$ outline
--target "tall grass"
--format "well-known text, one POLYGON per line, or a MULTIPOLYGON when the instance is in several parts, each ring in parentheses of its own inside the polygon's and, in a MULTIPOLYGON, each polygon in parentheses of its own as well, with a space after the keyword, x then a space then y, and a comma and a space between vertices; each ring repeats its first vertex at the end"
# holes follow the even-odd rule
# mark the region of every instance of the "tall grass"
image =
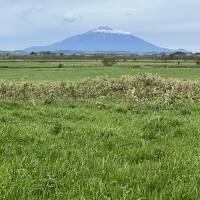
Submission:
POLYGON ((97 100, 74 100, 54 101, 51 105, 38 100, 35 105, 28 101, 0 100, 0 199, 11 200, 89 200, 169 200, 199 200, 200 194, 199 186, 200 180, 199 156, 200 136, 200 102, 181 101, 168 105, 156 101, 148 102, 132 102, 97 100))

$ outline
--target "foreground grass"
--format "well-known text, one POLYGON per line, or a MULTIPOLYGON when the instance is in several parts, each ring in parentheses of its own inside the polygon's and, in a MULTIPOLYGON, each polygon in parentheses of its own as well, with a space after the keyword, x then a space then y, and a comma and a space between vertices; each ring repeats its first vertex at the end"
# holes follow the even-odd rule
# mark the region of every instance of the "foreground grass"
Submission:
POLYGON ((199 199, 200 190, 200 149, 200 103, 184 102, 184 101, 169 105, 156 102, 142 103, 131 103, 125 102, 84 100, 84 101, 69 100, 65 101, 44 101, 36 102, 0 100, 0 107, 0 191, 0 199, 7 199, 103 199, 177 199, 199 199))

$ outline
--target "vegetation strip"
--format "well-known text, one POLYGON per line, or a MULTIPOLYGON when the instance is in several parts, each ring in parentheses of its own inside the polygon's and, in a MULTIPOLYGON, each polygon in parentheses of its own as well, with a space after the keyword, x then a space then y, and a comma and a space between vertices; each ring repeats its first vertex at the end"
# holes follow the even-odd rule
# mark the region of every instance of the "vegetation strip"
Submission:
POLYGON ((34 84, 28 83, 18 84, 0 83, 0 99, 32 99, 51 98, 70 99, 68 98, 77 99, 95 99, 99 98, 112 99, 117 99, 117 98, 136 101, 138 100, 142 100, 159 99, 163 101, 172 101, 180 99, 187 99, 199 101, 200 99, 200 81, 190 81, 166 80, 156 76, 145 75, 143 76, 124 76, 119 79, 100 78, 94 79, 88 79, 74 83, 68 83, 62 82, 58 84, 34 84))

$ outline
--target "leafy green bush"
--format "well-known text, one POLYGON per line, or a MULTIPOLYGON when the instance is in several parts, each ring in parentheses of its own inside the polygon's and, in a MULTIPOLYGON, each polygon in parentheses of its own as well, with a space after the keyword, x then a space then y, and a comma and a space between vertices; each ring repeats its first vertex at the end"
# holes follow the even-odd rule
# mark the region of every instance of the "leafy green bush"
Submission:
POLYGON ((58 68, 64 68, 64 64, 60 63, 58 66, 58 68))
POLYGON ((105 66, 112 66, 117 63, 117 60, 114 58, 109 57, 105 57, 104 59, 103 57, 102 64, 105 66))

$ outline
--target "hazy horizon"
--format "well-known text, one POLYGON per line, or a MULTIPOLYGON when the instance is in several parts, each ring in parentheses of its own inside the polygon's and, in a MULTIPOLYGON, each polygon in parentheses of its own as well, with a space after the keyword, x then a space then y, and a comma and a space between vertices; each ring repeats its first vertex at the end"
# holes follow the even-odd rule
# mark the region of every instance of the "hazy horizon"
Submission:
POLYGON ((187 1, 185 0, 175 0, 171 3, 163 0, 154 0, 147 2, 143 0, 105 0, 97 1, 85 0, 84 3, 79 0, 68 1, 60 0, 55 1, 51 0, 46 0, 42 1, 36 0, 20 0, 16 1, 8 0, 5 2, 1 2, 0 15, 1 24, 0 37, 0 50, 18 50, 37 45, 46 45, 60 41, 70 36, 86 32, 102 25, 110 27, 119 30, 130 32, 134 35, 159 46, 172 49, 186 49, 195 52, 200 51, 199 42, 200 27, 198 26, 200 15, 199 11, 200 2, 196 0, 187 1))

